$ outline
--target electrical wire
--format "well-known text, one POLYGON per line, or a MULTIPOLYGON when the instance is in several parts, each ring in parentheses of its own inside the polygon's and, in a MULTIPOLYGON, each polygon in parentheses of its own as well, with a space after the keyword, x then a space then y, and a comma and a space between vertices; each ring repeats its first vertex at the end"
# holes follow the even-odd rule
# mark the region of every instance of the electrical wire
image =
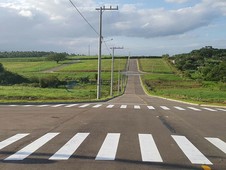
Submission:
MULTIPOLYGON (((96 30, 85 17, 80 11, 76 5, 70 0, 69 0, 72 5, 76 10, 79 14, 91 28, 98 36, 100 35, 96 30)), ((104 39, 102 36, 102 43, 103 41, 105 45, 105 46, 108 51, 110 55, 112 55, 111 52, 111 51, 106 42, 106 41, 103 40, 104 39)))
POLYGON ((112 55, 111 52, 111 51, 106 42, 107 41, 103 41, 107 50, 108 50, 109 54, 112 55))
POLYGON ((84 16, 77 7, 71 0, 69 0, 72 5, 77 11, 80 15, 92 29, 98 36, 99 34, 96 30, 84 16))

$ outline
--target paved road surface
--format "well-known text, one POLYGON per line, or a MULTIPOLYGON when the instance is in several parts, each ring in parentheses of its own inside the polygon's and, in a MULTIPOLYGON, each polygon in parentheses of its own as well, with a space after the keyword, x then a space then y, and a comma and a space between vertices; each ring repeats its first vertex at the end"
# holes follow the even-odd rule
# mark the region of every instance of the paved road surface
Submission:
POLYGON ((126 169, 130 170, 134 169, 163 170, 196 170, 203 169, 226 170, 226 109, 222 108, 217 108, 194 106, 152 97, 148 97, 142 90, 137 69, 136 60, 132 59, 130 65, 128 84, 124 95, 105 103, 63 104, 47 105, 49 104, 35 105, 0 105, 0 169, 6 170, 10 169, 14 170, 47 169, 51 170, 54 169, 66 170, 71 169, 122 170, 126 169))

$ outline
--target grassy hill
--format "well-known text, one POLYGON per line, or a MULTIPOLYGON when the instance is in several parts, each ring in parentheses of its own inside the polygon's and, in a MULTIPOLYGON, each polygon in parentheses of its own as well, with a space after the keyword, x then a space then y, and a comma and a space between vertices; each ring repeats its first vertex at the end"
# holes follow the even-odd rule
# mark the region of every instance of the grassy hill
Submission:
POLYGON ((197 81, 190 78, 185 77, 180 70, 176 68, 166 59, 139 59, 139 64, 141 71, 142 71, 147 73, 141 76, 142 80, 147 92, 153 95, 155 95, 175 99, 192 102, 200 104, 211 104, 226 105, 226 83, 221 82, 205 81, 197 81))

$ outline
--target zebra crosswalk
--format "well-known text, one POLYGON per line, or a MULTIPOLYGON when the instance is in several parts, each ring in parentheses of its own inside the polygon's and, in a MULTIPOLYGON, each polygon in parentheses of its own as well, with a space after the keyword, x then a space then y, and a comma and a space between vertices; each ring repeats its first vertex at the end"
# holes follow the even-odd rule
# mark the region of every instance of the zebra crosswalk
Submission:
MULTIPOLYGON (((0 142, 0 148, 1 157, 2 161, 22 161, 28 158, 44 145, 48 145, 49 140, 53 146, 54 138, 56 142, 56 136, 63 135, 58 132, 49 132, 30 143, 25 145, 23 148, 18 151, 11 151, 4 155, 1 150, 6 149, 11 145, 16 144, 16 142, 24 138, 28 138, 30 134, 28 133, 20 133, 6 139, 0 142), (14 153, 11 155, 6 155, 10 153, 14 153)), ((212 159, 211 155, 205 155, 185 136, 175 135, 168 136, 175 142, 175 144, 179 149, 187 158, 188 164, 207 165, 213 165, 210 159, 212 159)), ((155 141, 160 141, 155 139, 152 134, 137 134, 138 138, 134 138, 138 141, 138 146, 133 146, 139 148, 139 152, 136 154, 140 155, 141 160, 136 160, 138 161, 145 162, 164 163, 165 161, 162 156, 165 153, 160 153, 159 149, 155 141)), ((51 156, 45 159, 59 161, 64 160, 68 160, 72 155, 76 155, 76 151, 81 147, 88 147, 84 145, 82 145, 86 139, 95 137, 89 133, 77 133, 62 146, 61 146, 59 150, 54 153, 50 153, 51 156)), ((120 142, 120 137, 127 134, 113 133, 107 133, 105 138, 100 148, 98 146, 98 152, 93 160, 98 161, 114 161, 117 157, 117 153, 119 148, 120 142)), ((205 137, 204 140, 208 141, 212 148, 219 150, 226 156, 226 143, 222 140, 218 138, 209 137, 205 137)), ((90 139, 92 141, 92 145, 95 145, 95 139, 90 139)), ((57 141, 60 139, 58 137, 57 141)), ((175 154, 173 152, 172 156, 175 154)))
POLYGON ((163 106, 165 105, 159 106, 155 106, 140 104, 121 104, 101 103, 97 104, 93 103, 88 103, 80 104, 76 103, 74 104, 55 104, 31 105, 8 105, 8 107, 16 107, 31 108, 29 107, 43 108, 47 107, 52 108, 57 108, 61 107, 66 108, 78 108, 82 109, 87 108, 95 108, 93 109, 101 108, 112 109, 116 108, 123 109, 127 109, 142 110, 140 109, 154 110, 161 109, 159 110, 170 111, 174 110, 181 111, 187 111, 185 110, 198 112, 202 111, 215 112, 226 112, 226 109, 224 108, 211 108, 207 107, 191 106, 163 106))

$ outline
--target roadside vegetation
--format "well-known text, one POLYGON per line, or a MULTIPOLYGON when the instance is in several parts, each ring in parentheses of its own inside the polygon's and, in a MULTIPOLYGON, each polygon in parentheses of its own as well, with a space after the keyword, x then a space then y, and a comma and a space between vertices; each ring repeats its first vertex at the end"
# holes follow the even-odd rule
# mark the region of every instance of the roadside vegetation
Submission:
MULTIPOLYGON (((96 100, 97 65, 97 57, 77 56, 66 56, 58 61, 53 59, 52 56, 58 56, 54 53, 47 54, 43 53, 44 56, 41 55, 37 57, 30 55, 27 57, 18 57, 12 56, 7 53, 9 57, 4 57, 0 58, 1 68, 0 78, 0 102, 58 102, 63 101, 67 102, 84 101, 89 101, 96 100), (9 78, 5 73, 9 73, 14 76, 13 78, 14 82, 10 82, 2 81, 9 78), (15 78, 16 76, 20 76, 20 81, 15 78)), ((108 98, 110 93, 110 80, 111 60, 107 58, 102 60, 102 99, 108 98)), ((123 71, 126 67, 127 59, 125 58, 115 59, 114 88, 114 95, 118 95, 118 89, 117 85, 118 75, 118 70, 123 71)), ((124 89, 120 89, 121 92, 124 89)))
POLYGON ((200 79, 201 78, 195 78, 189 74, 195 73, 193 72, 188 74, 187 70, 180 70, 175 64, 175 58, 170 58, 166 57, 162 58, 154 59, 156 58, 144 59, 139 59, 140 70, 147 73, 141 76, 144 86, 147 92, 153 95, 155 95, 175 99, 201 104, 211 104, 226 105, 226 83, 220 80, 218 81, 211 81, 204 78, 200 79))

